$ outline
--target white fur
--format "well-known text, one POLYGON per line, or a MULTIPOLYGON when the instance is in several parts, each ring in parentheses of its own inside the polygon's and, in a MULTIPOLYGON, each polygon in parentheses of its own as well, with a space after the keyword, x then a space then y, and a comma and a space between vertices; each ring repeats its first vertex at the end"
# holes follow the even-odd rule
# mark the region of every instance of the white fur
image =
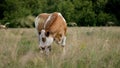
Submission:
POLYGON ((35 30, 37 34, 37 36, 39 36, 38 29, 39 20, 40 20, 38 17, 38 15, 35 19, 35 27, 36 29, 35 30))
MULTIPOLYGON (((39 41, 39 47, 41 47, 45 48, 46 53, 50 52, 49 51, 48 47, 47 49, 46 47, 50 46, 54 40, 53 37, 49 36, 50 37, 46 37, 45 32, 45 30, 42 30, 41 29, 41 34, 39 36, 38 29, 39 21, 42 20, 38 17, 36 17, 35 22, 35 27, 38 35, 39 41), (43 43, 42 38, 46 38, 46 41, 44 42, 43 43)), ((63 46, 65 46, 66 37, 64 35, 61 40, 62 41, 57 42, 63 46)), ((50 19, 51 21, 52 14, 50 14, 50 15, 45 22, 44 27, 44 29, 45 29, 47 24, 50 19)), ((66 24, 66 21, 62 15, 63 14, 59 13, 58 14, 64 21, 66 24)))
MULTIPOLYGON (((41 30, 41 34, 39 36, 38 29, 37 31, 38 27, 38 26, 40 19, 41 18, 36 17, 35 22, 35 26, 38 37, 40 39, 39 44, 40 48, 41 47, 51 46, 49 45, 53 42, 53 38, 51 37, 46 37, 45 34, 45 30, 41 30), (46 42, 43 42, 42 39, 43 37, 46 38, 46 42)), ((50 19, 52 15, 50 15, 46 21, 44 27, 45 28, 47 23, 50 19)))
POLYGON ((38 28, 39 20, 40 20, 37 16, 35 19, 35 24, 36 30, 38 28))
POLYGON ((65 23, 66 21, 60 12, 59 14, 58 12, 59 17, 60 15, 64 21, 65 23))
POLYGON ((50 52, 49 48, 45 48, 46 54, 47 55, 49 55, 49 51, 50 52))
POLYGON ((43 47, 47 47, 51 45, 53 41, 53 37, 50 36, 48 37, 45 36, 45 30, 42 30, 40 36, 39 35, 40 41, 40 45, 38 46, 43 47), (46 41, 44 42, 43 43, 42 38, 46 38, 46 41))
POLYGON ((51 14, 46 21, 44 25, 44 29, 45 29, 48 22, 51 18, 52 14, 51 14))
POLYGON ((66 42, 65 44, 66 40, 66 37, 64 36, 62 40, 62 45, 65 46, 66 42))
POLYGON ((45 30, 41 30, 41 34, 40 35, 41 37, 45 37, 45 30))
POLYGON ((65 44, 66 40, 66 38, 67 37, 63 36, 62 39, 57 43, 63 46, 65 46, 66 42, 65 44))

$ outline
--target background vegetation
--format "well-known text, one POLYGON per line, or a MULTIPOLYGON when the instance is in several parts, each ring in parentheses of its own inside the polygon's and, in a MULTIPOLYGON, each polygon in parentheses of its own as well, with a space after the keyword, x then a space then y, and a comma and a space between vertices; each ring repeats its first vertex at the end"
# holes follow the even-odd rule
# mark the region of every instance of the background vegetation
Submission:
POLYGON ((44 13, 44 12, 48 13, 57 12, 61 12, 63 16, 64 16, 67 21, 67 23, 71 22, 75 22, 78 26, 99 26, 114 25, 119 26, 120 24, 120 0, 0 0, 0 24, 10 23, 6 26, 13 27, 33 27, 34 18, 40 13, 44 13))

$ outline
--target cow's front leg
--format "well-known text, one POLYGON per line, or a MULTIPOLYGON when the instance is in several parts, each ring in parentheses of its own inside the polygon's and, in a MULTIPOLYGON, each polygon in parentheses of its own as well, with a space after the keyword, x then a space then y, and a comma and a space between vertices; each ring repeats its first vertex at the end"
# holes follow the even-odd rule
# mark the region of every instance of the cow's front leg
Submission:
POLYGON ((51 45, 47 47, 46 46, 45 51, 46 55, 50 55, 49 54, 51 50, 51 45))

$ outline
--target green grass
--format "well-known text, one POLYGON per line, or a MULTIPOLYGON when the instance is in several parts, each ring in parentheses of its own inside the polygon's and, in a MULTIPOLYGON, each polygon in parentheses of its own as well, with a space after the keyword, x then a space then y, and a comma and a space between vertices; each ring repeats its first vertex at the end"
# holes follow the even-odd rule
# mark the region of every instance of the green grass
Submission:
POLYGON ((60 46, 55 43, 53 43, 52 48, 52 50, 49 56, 44 55, 39 52, 38 47, 38 41, 37 37, 35 33, 35 29, 24 29, 20 28, 16 29, 10 29, 6 30, 2 29, 0 31, 0 68, 120 68, 120 28, 118 27, 76 27, 70 28, 69 26, 67 34, 66 51, 65 55, 62 54, 62 50, 61 46, 60 46))

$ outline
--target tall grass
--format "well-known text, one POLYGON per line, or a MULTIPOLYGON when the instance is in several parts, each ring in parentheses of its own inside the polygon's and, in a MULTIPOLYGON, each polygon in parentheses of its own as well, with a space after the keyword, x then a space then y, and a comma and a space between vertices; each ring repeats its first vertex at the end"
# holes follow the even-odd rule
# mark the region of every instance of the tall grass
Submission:
POLYGON ((0 30, 0 68, 120 68, 120 28, 118 27, 76 27, 72 28, 68 28, 67 37, 66 51, 65 55, 63 55, 61 46, 57 45, 58 44, 53 43, 52 48, 52 50, 49 56, 47 56, 43 54, 40 53, 38 47, 38 42, 36 34, 34 29, 16 29, 0 30))

